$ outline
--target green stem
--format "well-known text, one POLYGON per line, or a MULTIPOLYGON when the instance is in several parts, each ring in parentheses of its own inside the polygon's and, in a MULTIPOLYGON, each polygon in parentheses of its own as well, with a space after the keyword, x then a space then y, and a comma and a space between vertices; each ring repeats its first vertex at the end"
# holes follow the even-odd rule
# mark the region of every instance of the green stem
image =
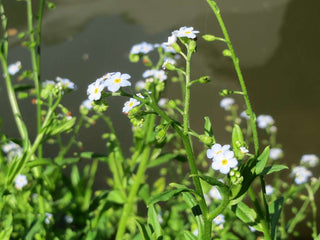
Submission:
POLYGON ((317 207, 315 203, 314 194, 312 190, 312 189, 308 183, 306 186, 308 192, 308 196, 310 200, 311 203, 310 203, 312 210, 312 236, 315 240, 318 234, 317 231, 317 207))
MULTIPOLYGON (((127 224, 128 219, 132 213, 132 208, 136 198, 137 193, 141 184, 144 179, 144 174, 147 168, 149 158, 151 150, 151 146, 146 144, 146 145, 141 155, 141 159, 142 159, 139 165, 137 173, 135 177, 134 182, 130 189, 129 196, 128 196, 126 204, 124 206, 123 210, 118 227, 117 233, 116 236, 116 240, 122 240, 124 235, 127 224)), ((155 115, 150 115, 149 118, 150 123, 149 126, 146 133, 146 137, 145 144, 151 136, 153 132, 153 128, 155 119, 155 115)))
POLYGON ((231 56, 241 88, 246 105, 247 109, 247 112, 250 117, 250 121, 253 135, 254 146, 255 150, 255 155, 258 156, 259 154, 259 146, 258 137, 255 119, 255 116, 253 112, 247 91, 246 87, 240 68, 239 64, 239 60, 236 56, 227 31, 224 23, 222 18, 220 14, 220 10, 215 2, 211 0, 207 0, 208 3, 214 12, 219 24, 224 36, 224 38, 231 54, 231 56))
POLYGON ((12 84, 10 76, 8 72, 7 60, 6 59, 4 55, 0 54, 1 61, 2 63, 3 71, 5 75, 5 79, 7 91, 9 99, 9 100, 13 114, 20 136, 23 142, 27 141, 28 139, 28 135, 27 130, 25 126, 25 123, 23 122, 21 113, 19 107, 12 84))
POLYGON ((0 53, 0 57, 5 78, 6 86, 9 100, 15 121, 22 141, 27 141, 28 139, 28 133, 24 123, 22 119, 22 117, 17 101, 14 90, 12 84, 10 76, 8 72, 7 60, 8 50, 8 43, 7 24, 7 20, 2 3, 1 1, 0 4, 0 13, 3 33, 2 50, 0 53))
MULTIPOLYGON (((33 26, 32 2, 32 0, 27 0, 27 19, 29 35, 30 43, 31 62, 32 64, 33 79, 35 86, 37 101, 36 100, 37 108, 37 124, 38 134, 40 133, 42 124, 41 121, 41 94, 40 73, 40 53, 41 35, 42 17, 44 5, 44 0, 41 0, 40 4, 38 25, 37 34, 38 37, 36 42, 34 35, 35 30, 33 26), (36 53, 36 49, 37 47, 37 51, 36 53)), ((40 159, 42 156, 42 145, 40 144, 38 148, 38 155, 40 159)))

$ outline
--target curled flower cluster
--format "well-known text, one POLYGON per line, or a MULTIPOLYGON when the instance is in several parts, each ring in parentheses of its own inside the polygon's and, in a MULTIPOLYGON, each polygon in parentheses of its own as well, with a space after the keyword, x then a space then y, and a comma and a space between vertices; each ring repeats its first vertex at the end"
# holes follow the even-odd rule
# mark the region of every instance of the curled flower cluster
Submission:
POLYGON ((215 170, 219 170, 220 172, 224 174, 228 174, 231 168, 235 168, 238 164, 237 160, 234 156, 234 152, 230 150, 230 145, 226 145, 222 146, 219 144, 215 144, 211 147, 212 148, 207 150, 207 157, 213 160, 212 164, 212 168, 215 170))

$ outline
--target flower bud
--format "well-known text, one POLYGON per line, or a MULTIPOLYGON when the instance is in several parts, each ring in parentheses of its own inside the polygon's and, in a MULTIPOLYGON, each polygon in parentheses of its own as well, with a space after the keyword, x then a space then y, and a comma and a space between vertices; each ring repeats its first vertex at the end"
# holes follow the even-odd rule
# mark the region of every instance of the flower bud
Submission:
POLYGON ((196 46, 196 41, 194 40, 190 40, 188 46, 190 52, 195 52, 196 50, 197 44, 196 46))
POLYGON ((226 89, 224 89, 220 91, 220 95, 224 97, 229 95, 233 93, 233 91, 226 89))
POLYGON ((209 41, 215 41, 216 39, 216 37, 215 36, 210 34, 207 34, 202 36, 204 40, 209 41))
POLYGON ((176 67, 172 64, 166 61, 162 66, 163 69, 166 69, 172 71, 176 69, 176 67))
POLYGON ((204 135, 200 135, 200 142, 201 140, 204 144, 208 145, 212 144, 212 138, 208 136, 204 135))
POLYGON ((171 44, 173 45, 171 45, 176 52, 179 53, 181 52, 181 49, 179 45, 175 42, 173 43, 171 44))
POLYGON ((174 100, 170 100, 168 104, 169 104, 169 107, 174 109, 175 107, 176 109, 176 105, 177 106, 175 101, 174 100))
POLYGON ((129 60, 134 63, 138 62, 140 58, 139 55, 135 54, 130 54, 129 56, 129 60))
POLYGON ((208 76, 204 76, 200 78, 199 77, 199 82, 202 83, 206 83, 210 82, 210 77, 208 76))
POLYGON ((226 50, 223 50, 222 54, 227 57, 231 57, 232 55, 230 50, 228 49, 224 49, 226 50))

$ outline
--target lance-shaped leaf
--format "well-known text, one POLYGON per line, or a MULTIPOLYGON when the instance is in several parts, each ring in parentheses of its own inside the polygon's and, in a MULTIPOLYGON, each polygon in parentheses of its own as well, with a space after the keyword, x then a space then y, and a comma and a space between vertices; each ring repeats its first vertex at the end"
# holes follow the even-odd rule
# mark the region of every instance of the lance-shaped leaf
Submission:
POLYGON ((241 146, 244 146, 244 143, 242 131, 239 125, 235 124, 233 129, 232 136, 232 144, 233 150, 237 159, 242 159, 244 156, 244 154, 240 149, 241 146))
POLYGON ((163 231, 159 222, 158 214, 155 209, 154 205, 149 205, 148 208, 148 222, 153 228, 156 238, 157 239, 163 239, 161 238, 163 235, 163 231))
POLYGON ((263 229, 261 224, 257 218, 257 215, 255 211, 244 203, 243 202, 239 202, 238 204, 233 206, 232 209, 233 211, 240 220, 249 225, 255 228, 256 230, 261 231, 263 229))
POLYGON ((262 172, 266 165, 269 157, 269 146, 267 146, 264 150, 258 157, 257 159, 258 161, 256 165, 255 173, 258 175, 262 172))

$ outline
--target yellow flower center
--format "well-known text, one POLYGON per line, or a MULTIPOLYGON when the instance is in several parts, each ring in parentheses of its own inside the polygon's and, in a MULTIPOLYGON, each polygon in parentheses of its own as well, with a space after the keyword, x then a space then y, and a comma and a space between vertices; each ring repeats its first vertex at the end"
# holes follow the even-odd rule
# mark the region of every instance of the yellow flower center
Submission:
POLYGON ((121 82, 121 78, 116 78, 114 81, 114 83, 120 83, 121 82))
POLYGON ((228 164, 228 160, 226 159, 224 159, 221 161, 222 165, 227 165, 228 164))
POLYGON ((132 107, 134 103, 132 102, 131 102, 127 105, 130 107, 132 107))
POLYGON ((98 92, 98 88, 95 88, 94 93, 97 94, 98 92))
POLYGON ((191 31, 187 31, 184 33, 189 34, 191 33, 191 31))
POLYGON ((222 153, 222 150, 220 150, 215 153, 218 154, 222 153))

